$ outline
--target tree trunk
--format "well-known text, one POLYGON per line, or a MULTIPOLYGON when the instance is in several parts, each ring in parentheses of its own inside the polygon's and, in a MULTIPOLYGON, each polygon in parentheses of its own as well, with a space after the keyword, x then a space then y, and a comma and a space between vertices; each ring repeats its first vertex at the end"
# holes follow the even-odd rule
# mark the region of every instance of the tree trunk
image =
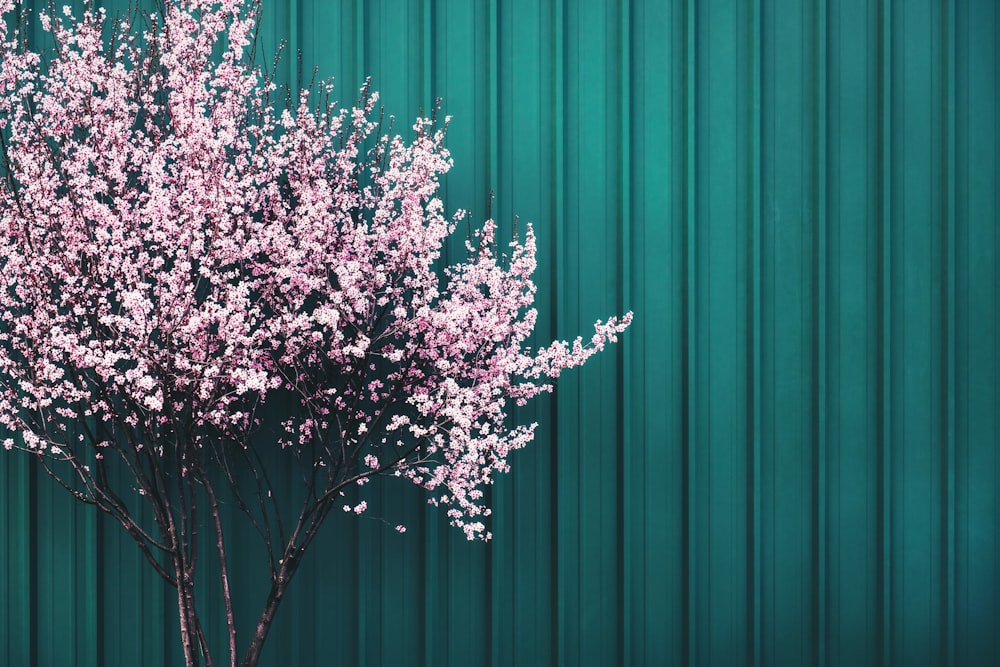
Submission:
POLYGON ((272 586, 264 609, 259 619, 253 638, 242 663, 242 667, 257 667, 260 658, 263 645, 267 637, 277 609, 281 602, 288 584, 297 566, 288 567, 288 560, 278 573, 277 579, 272 586))
POLYGON ((200 667, 200 646, 197 640, 198 635, 194 616, 192 584, 187 577, 181 562, 177 559, 175 566, 177 582, 178 606, 181 635, 186 667, 200 667))

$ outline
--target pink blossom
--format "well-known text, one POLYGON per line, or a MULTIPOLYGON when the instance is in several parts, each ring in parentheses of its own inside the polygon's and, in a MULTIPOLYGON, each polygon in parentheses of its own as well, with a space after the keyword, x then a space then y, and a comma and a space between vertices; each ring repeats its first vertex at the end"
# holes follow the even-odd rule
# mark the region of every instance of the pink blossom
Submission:
MULTIPOLYGON (((191 432, 195 446, 249 449, 258 414, 281 411, 276 446, 319 473, 317 496, 328 503, 348 484, 363 483, 374 468, 389 470, 423 487, 469 538, 489 539, 485 487, 509 468, 508 455, 532 441, 536 425, 511 425, 509 409, 553 388, 552 381, 615 341, 631 322, 632 314, 596 323, 592 335, 533 349, 536 240, 531 226, 501 254, 496 248, 496 224, 488 219, 469 241, 465 260, 442 267, 441 248, 467 213, 446 214, 439 182, 454 164, 444 142, 448 119, 417 118, 409 135, 377 136, 376 93, 364 86, 359 107, 336 110, 320 103, 327 86, 303 91, 288 109, 275 107, 271 86, 246 60, 256 18, 237 1, 180 0, 166 3, 161 25, 149 28, 143 38, 157 49, 141 48, 125 21, 116 40, 104 40, 105 11, 89 11, 81 19, 40 13, 42 25, 59 46, 46 65, 3 28, 0 46, 0 118, 10 138, 3 161, 8 178, 0 180, 0 425, 20 435, 27 451, 81 460, 110 441, 98 430, 82 441, 69 438, 67 426, 84 415, 113 433, 141 433, 135 452, 147 446, 162 456, 191 432)), ((364 501, 343 510, 361 515, 368 506, 364 501)), ((13 0, 0 0, 0 13, 12 12, 13 0)))

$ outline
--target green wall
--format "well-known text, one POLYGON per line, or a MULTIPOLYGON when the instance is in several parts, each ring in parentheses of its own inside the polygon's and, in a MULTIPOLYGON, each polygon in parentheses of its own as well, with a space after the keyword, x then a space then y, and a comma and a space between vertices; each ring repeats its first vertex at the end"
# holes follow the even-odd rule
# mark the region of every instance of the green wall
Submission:
MULTIPOLYGON (((369 73, 400 128, 438 96, 453 119, 448 142, 457 163, 445 186, 449 208, 465 207, 482 220, 490 188, 506 235, 514 214, 534 222, 540 250, 538 343, 582 334, 595 319, 632 308, 637 320, 620 345, 560 381, 556 395, 518 413, 518 419, 541 421, 536 444, 514 456, 512 473, 494 488, 493 543, 469 545, 412 487, 385 485, 372 505, 389 523, 335 516, 301 570, 264 653, 266 665, 906 665, 986 665, 1000 661, 1000 275, 1000 47, 1000 13, 994 0, 381 0, 266 0, 261 43, 271 55, 280 36, 323 76, 333 75, 346 104, 369 73)), ((114 524, 75 504, 21 455, 0 455, 0 665, 181 665, 173 599, 114 524)), ((234 575, 253 582, 261 576, 250 535, 236 518, 229 529, 241 547, 234 575)), ((252 582, 237 592, 245 623, 259 609, 263 596, 252 582)), ((221 646, 225 629, 217 591, 202 596, 221 646)))

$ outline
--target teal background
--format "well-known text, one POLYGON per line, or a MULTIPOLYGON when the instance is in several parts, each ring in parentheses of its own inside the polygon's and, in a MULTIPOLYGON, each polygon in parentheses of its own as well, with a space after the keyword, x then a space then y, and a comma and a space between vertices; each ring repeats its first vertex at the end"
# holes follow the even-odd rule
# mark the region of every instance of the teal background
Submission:
MULTIPOLYGON (((289 41, 281 75, 292 81, 299 49, 305 70, 336 77, 339 98, 350 104, 368 73, 401 129, 439 96, 452 120, 448 143, 457 164, 443 187, 449 208, 471 208, 475 221, 485 218, 488 191, 496 189, 494 212, 509 237, 513 215, 534 223, 539 247, 538 343, 585 333, 594 320, 632 309, 636 320, 620 344, 561 380, 555 395, 517 413, 519 421, 540 421, 535 445, 513 456, 513 471, 493 489, 493 543, 469 543, 404 482, 367 491, 378 520, 334 516, 297 577, 265 650, 265 665, 956 665, 986 665, 1000 662, 1000 346, 998 195, 1000 188, 1000 24, 995 0, 481 0, 265 0, 261 45, 270 57, 280 36, 289 41)), ((76 504, 23 455, 0 455, 0 665, 180 665, 173 598, 117 526, 76 504)), ((263 600, 252 538, 234 515, 231 525, 243 639, 263 600)), ((213 586, 200 596, 211 634, 224 646, 223 610, 213 586)))

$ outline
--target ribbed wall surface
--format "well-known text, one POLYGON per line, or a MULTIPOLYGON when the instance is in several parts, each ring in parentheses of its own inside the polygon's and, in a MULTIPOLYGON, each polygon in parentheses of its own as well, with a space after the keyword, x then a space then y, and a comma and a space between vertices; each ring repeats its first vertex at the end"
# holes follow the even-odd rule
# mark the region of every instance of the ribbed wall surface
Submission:
MULTIPOLYGON (((457 165, 446 181, 447 204, 484 218, 488 191, 497 191, 494 212, 509 236, 513 214, 534 222, 540 250, 538 343, 583 332, 595 319, 632 308, 637 320, 620 345, 561 381, 555 396, 517 414, 541 422, 535 446, 514 456, 514 472, 495 487, 494 542, 471 545, 409 487, 385 485, 375 512, 410 527, 402 537, 378 521, 334 517, 300 573, 264 655, 267 665, 906 665, 985 665, 1000 662, 1000 275, 1000 135, 1000 11, 993 0, 636 0, 266 1, 262 43, 270 56, 280 36, 323 76, 336 75, 340 98, 350 103, 368 73, 401 129, 437 96, 454 119, 448 140, 457 165)), ((0 455, 0 665, 178 665, 181 661, 172 597, 113 524, 74 504, 21 455, 0 455)), ((235 517, 229 529, 237 545, 238 604, 245 624, 262 603, 251 536, 235 517)), ((225 624, 214 588, 201 597, 221 646, 225 624)))

